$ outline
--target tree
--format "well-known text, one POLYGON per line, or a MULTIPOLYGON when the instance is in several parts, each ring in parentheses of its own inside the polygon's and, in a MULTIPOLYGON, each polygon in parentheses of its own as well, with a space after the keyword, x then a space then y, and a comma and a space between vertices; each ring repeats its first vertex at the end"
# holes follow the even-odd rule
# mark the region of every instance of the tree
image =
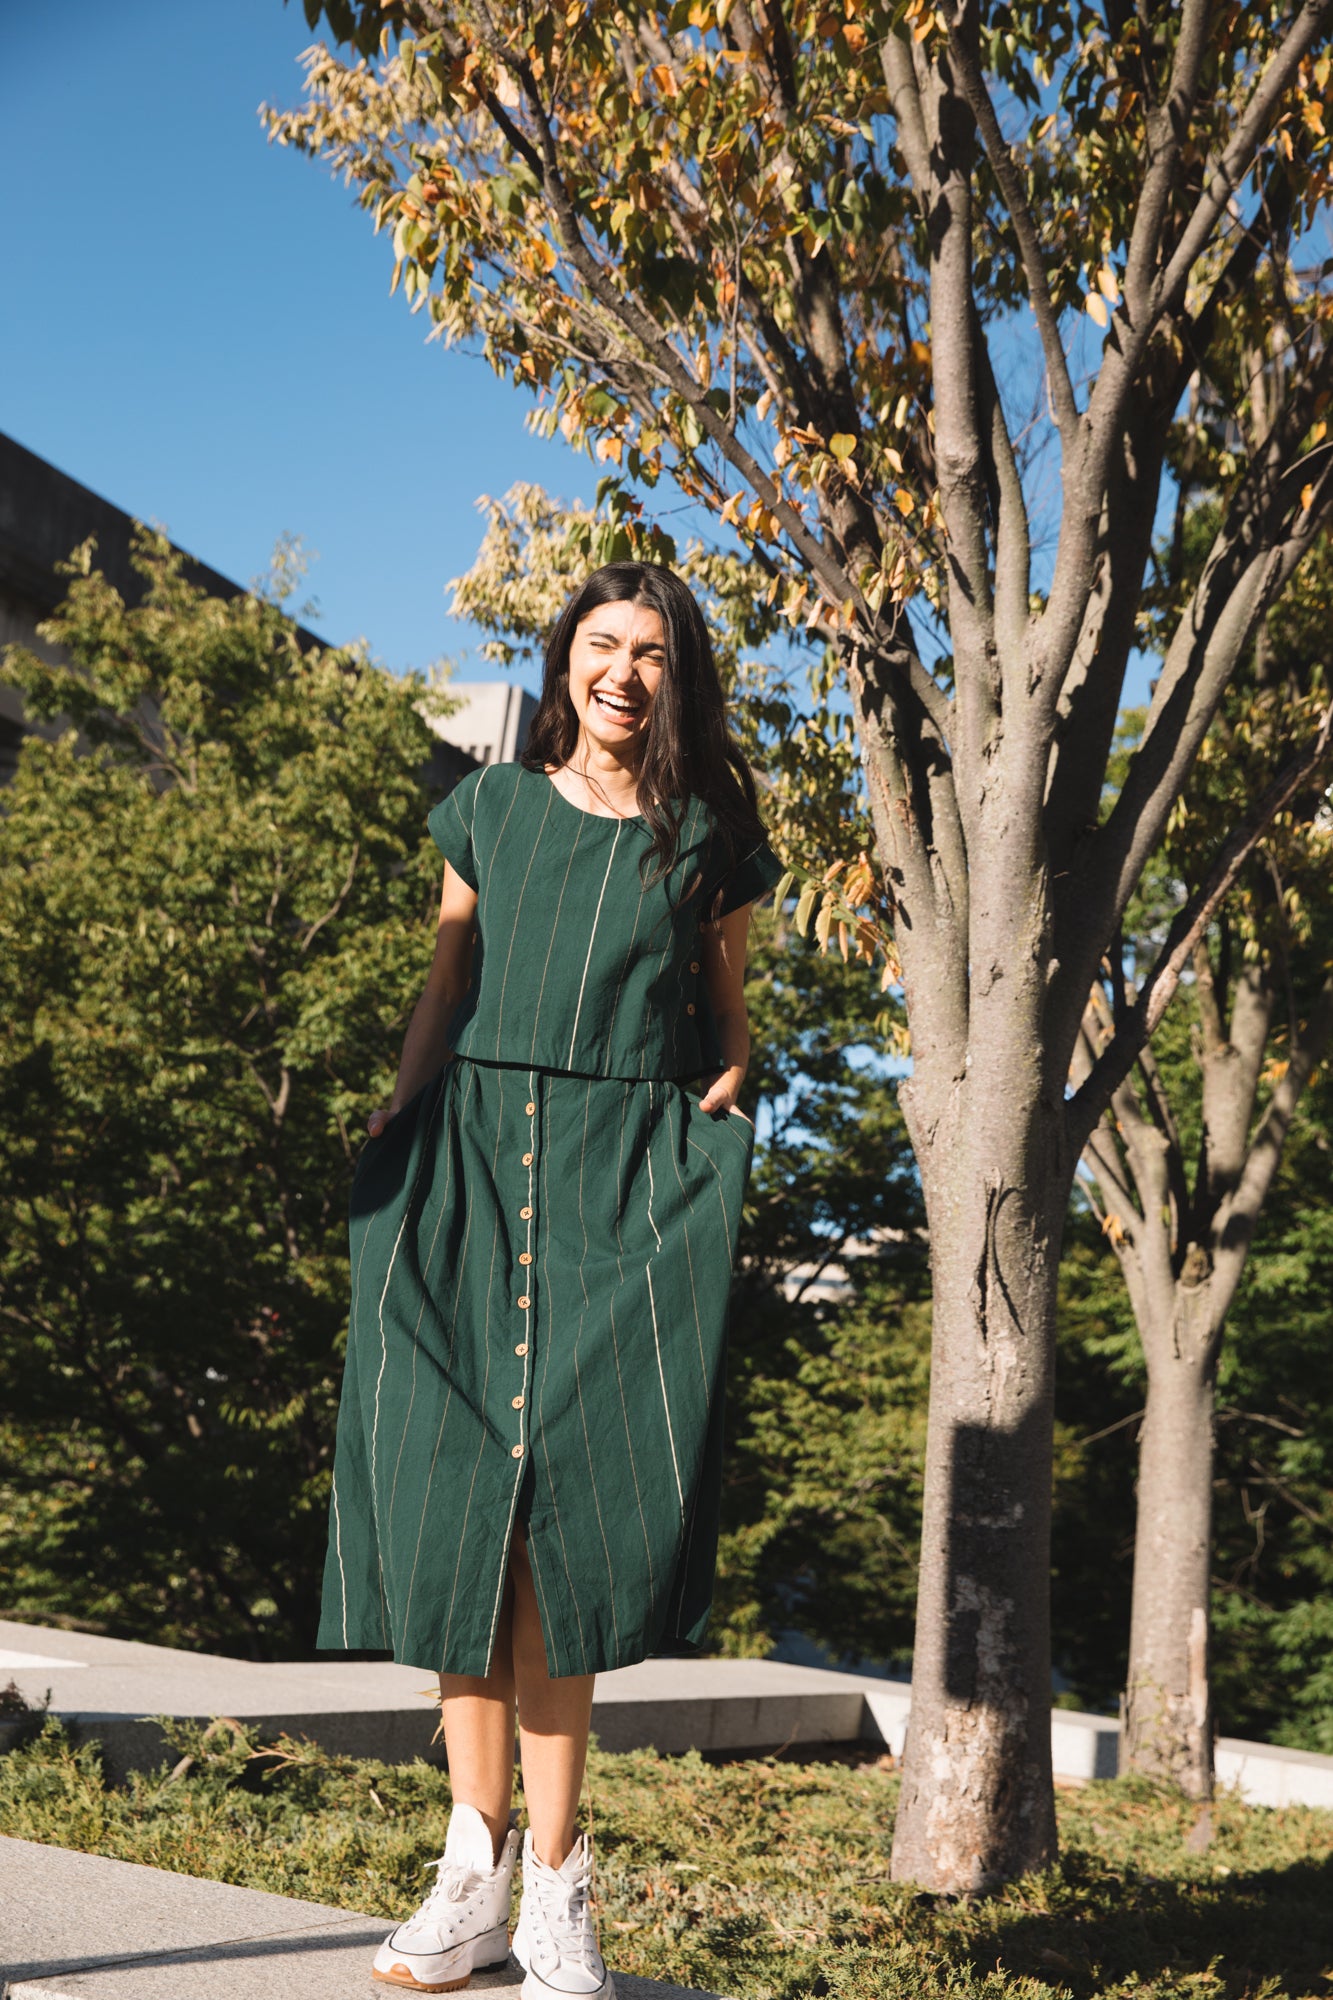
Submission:
POLYGON ((77 724, 53 742, 29 737, 0 804, 0 1144, 7 1221, 0 1258, 0 1492, 10 1607, 21 1615, 109 1626, 180 1644, 306 1655, 313 1646, 347 1285, 346 1200, 365 1105, 388 1090, 401 1029, 420 983, 438 880, 422 772, 435 743, 417 708, 424 691, 345 650, 301 650, 292 621, 261 598, 211 599, 189 585, 165 540, 139 531, 133 558, 146 594, 129 609, 82 549, 68 566, 69 593, 42 633, 68 653, 67 668, 10 647, 4 669, 36 716, 77 724))
MULTIPOLYGON (((1326 646, 1333 577, 1321 542, 1281 609, 1261 626, 1252 667, 1228 693, 1132 912, 1130 994, 1185 906, 1199 911, 1207 876, 1249 803, 1276 790, 1287 795, 1228 895, 1173 943, 1190 967, 1191 1061, 1168 1067, 1147 1047, 1116 1089, 1085 1155, 1109 1238, 1123 1273, 1146 1358, 1148 1388, 1140 1445, 1138 1515, 1122 1761, 1200 1798, 1211 1795, 1213 1718, 1209 1671, 1214 1429, 1217 1375, 1224 1330, 1301 1098, 1333 1039, 1333 931, 1326 906, 1333 842, 1323 777, 1309 783, 1307 746, 1328 736, 1326 646)), ((1087 1075, 1114 1034, 1124 973, 1114 953, 1085 1017, 1075 1075, 1087 1075)))
POLYGON ((853 707, 912 1036, 913 1072, 902 1096, 930 1217, 934 1351, 912 1713, 893 1869, 941 1891, 975 1890, 1051 1858, 1049 1536, 1055 1293, 1062 1230, 1077 1159, 1141 1048, 1171 962, 1152 966, 1114 1039, 1072 1095, 1065 1090, 1087 996, 1258 618, 1287 585, 1333 499, 1333 454, 1312 436, 1333 372, 1320 270, 1300 267, 1301 245, 1327 189, 1328 0, 1238 8, 948 4, 780 5, 774 0, 534 3, 502 14, 481 0, 305 0, 356 53, 311 52, 306 106, 269 116, 270 131, 343 171, 393 242, 394 280, 444 339, 473 341, 496 369, 539 397, 541 417, 643 485, 668 478, 765 568, 775 612, 833 648, 853 707), (1256 275, 1284 271, 1279 384, 1258 449, 1237 456, 1216 537, 1170 641, 1142 742, 1112 809, 1098 808, 1148 567, 1172 414, 1244 322, 1250 346, 1273 350, 1256 275), (1037 369, 1007 369, 998 348, 1032 334, 1037 369))

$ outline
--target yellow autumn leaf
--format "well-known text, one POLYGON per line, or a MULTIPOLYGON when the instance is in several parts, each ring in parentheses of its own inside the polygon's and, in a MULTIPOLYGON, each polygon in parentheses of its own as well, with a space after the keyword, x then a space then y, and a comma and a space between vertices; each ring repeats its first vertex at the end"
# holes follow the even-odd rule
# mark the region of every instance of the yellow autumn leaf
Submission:
POLYGON ((905 394, 901 394, 894 411, 893 424, 895 429, 903 429, 910 411, 910 398, 905 394))
POLYGON ((852 435, 844 433, 834 433, 829 442, 829 449, 833 456, 840 461, 848 460, 855 452, 856 440, 852 435))
POLYGON ((883 452, 883 457, 893 471, 900 475, 903 471, 903 461, 900 453, 894 447, 884 447, 883 452))
POLYGON ((1302 487, 1300 496, 1302 511, 1308 511, 1313 498, 1315 489, 1313 483, 1307 483, 1302 487))
POLYGON ((895 490, 894 503, 904 518, 910 517, 915 508, 915 502, 912 495, 903 487, 895 490))
POLYGON ((815 934, 821 950, 827 950, 833 918, 832 902, 826 900, 822 905, 815 920, 815 934))
POLYGON ((1107 327, 1109 317, 1106 302, 1098 292, 1088 292, 1085 301, 1085 310, 1099 327, 1107 327))
POLYGON ((1120 289, 1113 270, 1108 266, 1101 266, 1096 274, 1098 289, 1112 307, 1119 303, 1120 289))

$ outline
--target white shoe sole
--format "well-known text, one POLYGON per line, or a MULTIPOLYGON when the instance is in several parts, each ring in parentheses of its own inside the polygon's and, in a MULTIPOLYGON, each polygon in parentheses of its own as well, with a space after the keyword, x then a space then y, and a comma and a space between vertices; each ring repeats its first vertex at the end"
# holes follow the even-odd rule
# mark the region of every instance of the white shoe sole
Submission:
POLYGON ((451 1992, 466 1988, 474 1971, 496 1969, 504 1966, 510 1957, 507 1926, 499 1926, 459 1945, 455 1961, 447 1977, 431 1980, 417 1978, 404 1961, 389 1969, 372 1968, 373 1979, 409 1990, 427 1993, 451 1992))
MULTIPOLYGON (((521 1990, 521 2000, 615 2000, 615 1986, 609 1970, 601 1986, 595 1989, 577 1992, 549 1984, 534 1970, 525 1965, 525 1975, 521 1990)), ((519 1957, 519 1963, 524 1965, 524 1960, 519 1957)))

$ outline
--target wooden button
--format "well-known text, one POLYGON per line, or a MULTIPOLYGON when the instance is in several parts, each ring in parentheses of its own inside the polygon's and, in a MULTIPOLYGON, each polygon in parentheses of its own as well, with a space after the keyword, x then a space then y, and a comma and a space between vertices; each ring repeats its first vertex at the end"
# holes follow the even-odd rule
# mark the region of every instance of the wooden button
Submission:
POLYGON ((525 1399, 521 1394, 512 1398, 512 1407, 517 1410, 523 1409, 525 1399))
POLYGON ((697 960, 690 963, 689 970, 693 973, 697 973, 700 969, 700 964, 697 960))
POLYGON ((522 1219, 530 1219, 533 1213, 531 1206, 525 1206, 519 1210, 522 1219))
POLYGON ((530 1150, 522 1155, 522 1163, 526 1165, 531 1164, 534 1156, 530 1150))
POLYGON ((516 1459, 523 1457, 523 1449, 522 1445, 515 1445, 512 1449, 511 1456, 516 1459))
POLYGON ((526 1342, 517 1344, 514 1351, 517 1356, 525 1356, 528 1352, 528 1344, 526 1342))
POLYGON ((518 1308, 526 1310, 530 1304, 530 1298, 526 1295, 522 1295, 517 1300, 518 1308))
POLYGON ((687 1003, 686 1011, 688 1015, 692 1015, 696 1012, 695 1003, 687 1003))
POLYGON ((532 1115, 536 1110, 535 1102, 529 1101, 525 1107, 527 1115, 532 1115))
POLYGON ((521 1265, 530 1265, 533 1260, 531 1253, 525 1252, 519 1254, 519 1261, 521 1265))

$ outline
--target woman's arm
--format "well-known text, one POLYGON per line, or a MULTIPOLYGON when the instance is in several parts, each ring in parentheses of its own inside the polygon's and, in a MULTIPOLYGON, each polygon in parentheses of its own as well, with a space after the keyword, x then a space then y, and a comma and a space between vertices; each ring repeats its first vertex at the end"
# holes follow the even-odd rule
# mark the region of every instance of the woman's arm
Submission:
POLYGON ((750 1036, 744 992, 745 960, 751 904, 743 904, 714 922, 700 923, 701 959, 708 994, 717 1029, 724 1067, 707 1088, 700 1101, 703 1110, 732 1110, 749 1062, 750 1036))
POLYGON ((451 1054, 445 1038, 449 1021, 467 993, 471 974, 477 895, 446 860, 434 956, 424 989, 415 1007, 405 1038, 395 1085, 389 1108, 372 1111, 366 1124, 371 1138, 379 1135, 393 1116, 441 1069, 451 1054))

